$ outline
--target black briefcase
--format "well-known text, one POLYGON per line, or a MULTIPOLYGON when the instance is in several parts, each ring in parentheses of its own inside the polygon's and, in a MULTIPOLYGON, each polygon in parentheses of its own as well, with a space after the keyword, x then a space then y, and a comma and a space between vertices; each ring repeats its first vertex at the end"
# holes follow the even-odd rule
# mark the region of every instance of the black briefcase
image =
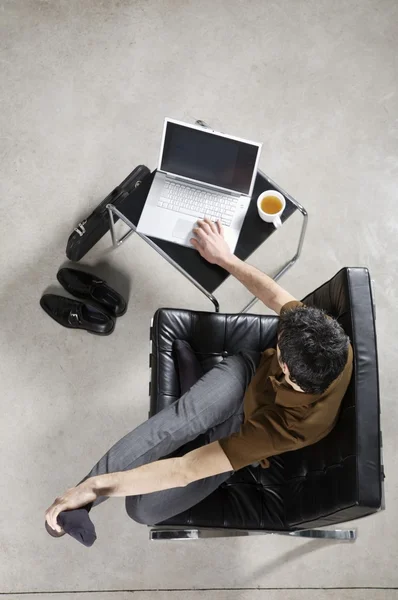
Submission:
MULTIPOLYGON (((130 201, 129 198, 132 192, 139 186, 146 176, 150 175, 150 170, 144 165, 139 165, 129 174, 127 178, 108 195, 96 208, 88 217, 77 225, 70 236, 67 243, 66 252, 67 257, 72 261, 77 262, 109 231, 110 227, 109 213, 105 206, 112 204, 122 212, 125 204, 130 201)), ((118 221, 118 217, 114 215, 114 221, 118 221)))

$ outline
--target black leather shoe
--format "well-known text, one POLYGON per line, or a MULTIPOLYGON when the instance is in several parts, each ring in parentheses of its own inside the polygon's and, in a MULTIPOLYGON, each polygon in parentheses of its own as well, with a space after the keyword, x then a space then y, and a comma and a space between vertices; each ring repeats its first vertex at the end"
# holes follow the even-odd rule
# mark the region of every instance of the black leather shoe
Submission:
POLYGON ((127 308, 127 304, 120 294, 107 285, 106 282, 91 274, 82 271, 69 268, 63 268, 58 272, 57 277, 59 282, 69 293, 78 298, 85 300, 92 305, 98 306, 101 310, 105 310, 109 314, 114 317, 119 317, 126 313, 127 308))
POLYGON ((44 294, 40 301, 41 306, 49 316, 61 325, 68 328, 85 330, 93 334, 106 336, 112 333, 115 327, 115 320, 109 315, 95 307, 75 300, 52 294, 44 294))

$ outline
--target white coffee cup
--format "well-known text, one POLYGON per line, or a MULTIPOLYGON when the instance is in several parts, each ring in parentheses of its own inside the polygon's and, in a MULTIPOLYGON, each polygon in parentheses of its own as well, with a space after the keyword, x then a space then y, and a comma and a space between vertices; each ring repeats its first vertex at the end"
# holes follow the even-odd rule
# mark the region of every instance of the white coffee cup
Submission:
POLYGON ((258 213, 261 219, 267 222, 271 223, 277 228, 281 227, 282 223, 280 217, 285 209, 286 203, 284 196, 278 192, 274 190, 267 190, 261 194, 258 198, 257 203, 258 213), (270 196, 273 196, 278 198, 281 202, 282 206, 281 210, 277 213, 271 214, 264 212, 261 207, 261 203, 263 199, 270 196))

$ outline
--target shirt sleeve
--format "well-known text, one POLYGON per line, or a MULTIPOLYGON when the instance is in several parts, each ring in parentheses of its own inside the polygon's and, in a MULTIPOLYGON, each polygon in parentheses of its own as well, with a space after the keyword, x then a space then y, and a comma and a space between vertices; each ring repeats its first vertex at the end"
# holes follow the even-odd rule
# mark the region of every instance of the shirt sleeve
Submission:
POLYGON ((265 412, 248 419, 241 427, 240 431, 229 436, 229 437, 219 440, 221 447, 231 463, 232 467, 236 471, 255 462, 264 460, 271 456, 296 449, 303 445, 303 441, 302 436, 295 432, 289 424, 289 418, 285 411, 279 407, 271 407, 265 412))

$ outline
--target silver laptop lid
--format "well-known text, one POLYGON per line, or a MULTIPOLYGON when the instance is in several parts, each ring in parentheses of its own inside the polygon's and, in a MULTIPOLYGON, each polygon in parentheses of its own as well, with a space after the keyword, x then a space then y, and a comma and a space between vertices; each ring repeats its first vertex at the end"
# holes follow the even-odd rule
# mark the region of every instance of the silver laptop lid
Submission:
POLYGON ((158 170, 195 182, 208 184, 220 189, 251 196, 253 190, 262 144, 216 132, 212 130, 166 118, 164 126, 159 161, 158 170))

